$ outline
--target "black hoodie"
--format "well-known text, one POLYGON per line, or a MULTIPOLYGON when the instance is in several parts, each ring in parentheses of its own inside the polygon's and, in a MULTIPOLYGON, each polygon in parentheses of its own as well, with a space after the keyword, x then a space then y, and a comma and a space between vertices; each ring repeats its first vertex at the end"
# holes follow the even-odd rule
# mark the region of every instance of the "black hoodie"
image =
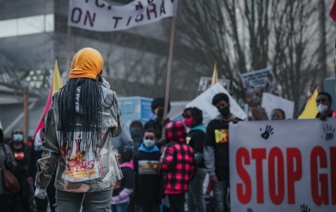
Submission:
POLYGON ((142 120, 135 120, 131 122, 130 127, 130 134, 132 138, 134 144, 133 155, 135 155, 138 151, 138 149, 143 141, 142 136, 143 138, 143 132, 142 134, 143 129, 143 125, 141 121, 142 120), (136 123, 140 125, 141 127, 140 131, 142 132, 138 135, 140 136, 133 136, 131 132, 131 128, 134 123, 136 123))

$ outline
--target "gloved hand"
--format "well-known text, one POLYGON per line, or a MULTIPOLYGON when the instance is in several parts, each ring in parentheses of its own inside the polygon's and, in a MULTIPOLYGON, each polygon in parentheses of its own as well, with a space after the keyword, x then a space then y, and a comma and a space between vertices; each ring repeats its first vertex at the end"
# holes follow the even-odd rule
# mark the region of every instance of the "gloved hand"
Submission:
POLYGON ((46 190, 42 189, 41 189, 37 187, 34 194, 37 198, 41 199, 45 199, 47 197, 47 193, 46 190))

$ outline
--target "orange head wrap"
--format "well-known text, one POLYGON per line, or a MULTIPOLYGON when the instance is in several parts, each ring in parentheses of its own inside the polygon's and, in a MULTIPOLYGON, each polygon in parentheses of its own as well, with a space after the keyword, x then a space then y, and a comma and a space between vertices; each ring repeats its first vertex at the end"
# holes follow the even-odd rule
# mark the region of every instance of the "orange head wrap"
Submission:
POLYGON ((71 66, 69 78, 87 78, 96 79, 97 75, 101 72, 104 64, 104 61, 100 53, 96 50, 92 48, 84 48, 77 52, 72 61, 71 66))

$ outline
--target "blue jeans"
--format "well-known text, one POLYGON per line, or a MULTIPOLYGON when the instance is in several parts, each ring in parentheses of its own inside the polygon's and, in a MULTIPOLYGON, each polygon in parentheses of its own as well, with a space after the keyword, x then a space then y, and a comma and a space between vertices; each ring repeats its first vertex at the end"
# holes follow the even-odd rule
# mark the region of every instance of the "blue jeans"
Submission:
POLYGON ((208 171, 204 168, 197 168, 197 171, 195 176, 193 180, 190 182, 189 187, 187 194, 187 201, 188 211, 197 212, 206 212, 206 206, 204 198, 203 187, 204 180, 207 172, 208 171))
POLYGON ((215 211, 218 212, 227 212, 226 209, 226 204, 227 192, 229 185, 229 180, 225 180, 223 181, 219 181, 217 182, 219 183, 213 184, 213 192, 215 203, 215 211))
POLYGON ((114 204, 111 205, 112 212, 127 212, 128 202, 124 202, 126 203, 114 204))

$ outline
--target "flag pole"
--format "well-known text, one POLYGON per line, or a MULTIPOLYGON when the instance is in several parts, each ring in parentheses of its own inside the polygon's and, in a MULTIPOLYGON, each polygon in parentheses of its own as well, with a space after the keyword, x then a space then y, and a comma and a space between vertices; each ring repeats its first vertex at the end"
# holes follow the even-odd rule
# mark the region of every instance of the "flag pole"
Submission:
POLYGON ((171 26, 170 45, 169 49, 169 53, 167 69, 167 76, 166 83, 165 96, 164 109, 163 120, 162 127, 163 125, 162 132, 162 138, 166 137, 165 136, 165 127, 164 122, 167 118, 168 108, 169 99, 170 91, 171 78, 172 66, 173 55, 174 45, 175 32, 176 24, 176 16, 173 16, 171 26))
POLYGON ((66 61, 65 76, 66 76, 65 78, 67 81, 69 77, 68 73, 69 74, 70 63, 70 59, 71 45, 71 26, 68 26, 67 29, 67 46, 66 57, 66 61))

